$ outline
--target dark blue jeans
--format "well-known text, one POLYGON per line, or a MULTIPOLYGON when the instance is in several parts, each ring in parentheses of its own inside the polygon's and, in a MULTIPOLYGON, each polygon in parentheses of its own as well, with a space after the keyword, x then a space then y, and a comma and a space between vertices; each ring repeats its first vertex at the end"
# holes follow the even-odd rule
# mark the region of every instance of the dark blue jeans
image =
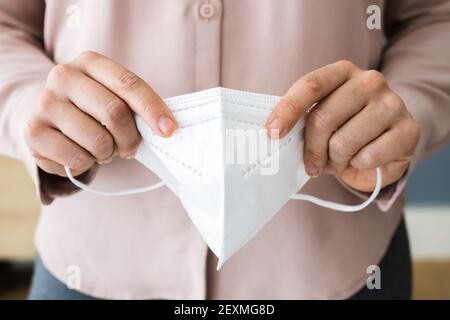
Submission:
MULTIPOLYGON (((368 290, 365 286, 349 299, 410 299, 412 283, 411 259, 407 232, 404 220, 402 220, 390 243, 388 250, 379 265, 381 272, 381 289, 368 290)), ((34 300, 94 300, 95 298, 70 289, 63 283, 58 280, 52 275, 48 271, 43 265, 41 260, 38 256, 36 259, 34 273, 31 288, 29 294, 29 299, 34 300)))
POLYGON ((75 290, 71 290, 63 283, 54 277, 44 266, 39 256, 35 260, 33 276, 30 290, 28 294, 28 299, 31 300, 95 300, 95 298, 89 296, 81 293, 75 290))
POLYGON ((409 300, 412 296, 412 262, 409 245, 408 235, 404 219, 402 219, 396 231, 384 256, 378 265, 380 269, 381 277, 381 289, 374 289, 370 290, 365 286, 358 292, 349 299, 354 300, 409 300))

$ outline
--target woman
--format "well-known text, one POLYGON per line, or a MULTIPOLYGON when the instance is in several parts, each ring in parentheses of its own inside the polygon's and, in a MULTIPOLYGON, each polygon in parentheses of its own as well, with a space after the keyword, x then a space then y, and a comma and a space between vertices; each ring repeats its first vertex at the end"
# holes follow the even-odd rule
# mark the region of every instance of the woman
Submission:
POLYGON ((38 257, 30 299, 72 298, 209 299, 225 298, 276 299, 410 298, 410 257, 402 215, 404 203, 402 195, 408 176, 418 161, 450 140, 450 0, 301 1, 213 0, 159 1, 6 0, 0 4, 0 152, 24 161, 44 204, 36 236, 38 257), (277 129, 283 137, 312 104, 319 102, 307 116, 305 132, 305 169, 314 178, 302 191, 344 203, 360 202, 375 185, 374 167, 382 167, 384 188, 374 204, 356 214, 341 214, 305 203, 290 201, 257 236, 226 263, 220 271, 215 271, 215 260, 174 195, 167 189, 129 197, 105 198, 77 190, 65 176, 63 165, 69 166, 81 181, 120 188, 157 182, 159 178, 132 160, 140 141, 133 118, 133 111, 143 117, 156 134, 168 139, 177 129, 176 120, 161 98, 218 86, 284 96, 267 120, 267 129, 277 129), (373 266, 379 266, 381 285, 366 286, 372 275, 373 266), (377 8, 383 21, 383 28, 376 28, 377 8))

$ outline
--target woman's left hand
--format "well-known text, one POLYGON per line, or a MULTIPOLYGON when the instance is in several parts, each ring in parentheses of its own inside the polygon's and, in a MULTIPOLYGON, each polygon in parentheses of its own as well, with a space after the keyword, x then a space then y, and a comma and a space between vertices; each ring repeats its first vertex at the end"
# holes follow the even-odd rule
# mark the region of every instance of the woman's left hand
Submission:
POLYGON ((373 70, 362 70, 349 61, 339 61, 316 70, 304 76, 293 85, 267 119, 266 126, 269 135, 277 131, 280 138, 286 135, 299 119, 317 102, 315 106, 307 115, 305 129, 304 159, 306 172, 312 177, 332 173, 349 186, 360 191, 369 192, 374 189, 376 177, 374 168, 381 167, 383 174, 383 187, 392 184, 401 178, 409 167, 410 161, 420 137, 420 127, 407 110, 401 98, 391 90, 380 72, 373 70))

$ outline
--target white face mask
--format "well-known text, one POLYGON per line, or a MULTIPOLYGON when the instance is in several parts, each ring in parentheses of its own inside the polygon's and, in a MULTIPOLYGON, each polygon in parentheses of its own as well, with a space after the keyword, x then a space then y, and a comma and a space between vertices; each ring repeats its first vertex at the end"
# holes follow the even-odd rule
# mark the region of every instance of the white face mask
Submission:
POLYGON ((218 269, 229 258, 252 238, 290 199, 309 201, 327 208, 349 212, 361 210, 370 204, 377 196, 381 188, 381 170, 377 167, 377 182, 373 195, 359 206, 349 206, 326 201, 310 196, 295 193, 311 178, 304 171, 303 156, 303 135, 304 119, 300 120, 290 132, 282 139, 269 139, 264 128, 264 122, 281 97, 243 92, 220 87, 164 100, 177 119, 178 128, 171 138, 163 138, 153 133, 150 127, 137 115, 136 122, 142 138, 142 143, 135 158, 163 180, 149 187, 115 192, 106 192, 94 189, 74 179, 69 169, 65 167, 69 180, 82 189, 99 195, 114 196, 126 195, 150 191, 165 185, 176 194, 205 241, 219 259, 218 269))

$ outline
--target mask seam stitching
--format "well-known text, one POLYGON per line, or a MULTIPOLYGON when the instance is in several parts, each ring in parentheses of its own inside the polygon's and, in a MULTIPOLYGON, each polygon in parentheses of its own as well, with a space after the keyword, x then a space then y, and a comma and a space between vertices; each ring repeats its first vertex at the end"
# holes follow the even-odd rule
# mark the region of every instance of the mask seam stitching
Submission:
MULTIPOLYGON (((223 102, 231 104, 237 106, 249 109, 253 109, 267 111, 272 111, 272 107, 266 107, 248 103, 241 103, 234 100, 227 99, 223 99, 223 102)), ((171 109, 172 113, 177 113, 181 112, 195 109, 205 107, 217 101, 214 99, 209 99, 211 100, 202 101, 198 101, 198 99, 196 105, 181 108, 179 109, 172 110, 171 109)), ((169 107, 176 108, 176 104, 169 104, 169 107)), ((184 102, 180 102, 180 104, 182 103, 184 102)))
POLYGON ((177 157, 172 154, 173 153, 168 152, 162 148, 151 142, 148 142, 149 146, 151 147, 163 156, 171 160, 176 162, 195 174, 200 177, 203 177, 203 173, 192 165, 189 164, 181 160, 177 157))
POLYGON ((263 160, 258 160, 256 164, 249 165, 244 171, 242 175, 245 178, 253 172, 258 168, 261 167, 262 164, 269 161, 273 158, 275 154, 280 152, 283 149, 294 140, 293 139, 292 137, 289 137, 286 142, 285 140, 276 151, 263 160))
POLYGON ((227 116, 223 116, 224 119, 232 121, 239 123, 249 124, 252 125, 260 127, 260 128, 264 128, 264 125, 258 123, 245 120, 241 120, 233 118, 234 117, 227 116))
POLYGON ((274 105, 278 103, 281 97, 273 95, 269 95, 260 93, 250 93, 237 90, 233 89, 218 87, 219 88, 209 89, 204 91, 193 97, 192 94, 181 95, 181 96, 164 99, 165 103, 170 106, 176 107, 177 105, 198 102, 198 101, 211 100, 216 101, 220 99, 224 100, 236 100, 229 97, 233 97, 244 101, 243 103, 250 105, 255 105, 249 102, 252 101, 257 104, 270 105, 274 105))
MULTIPOLYGON (((191 128, 189 127, 199 126, 215 120, 224 119, 240 123, 243 123, 252 125, 257 126, 264 129, 264 125, 259 123, 243 120, 236 119, 232 117, 228 116, 218 116, 216 117, 208 118, 200 121, 198 122, 194 122, 179 126, 178 125, 178 129, 191 128)), ((153 136, 157 135, 156 133, 152 132, 153 136)))

